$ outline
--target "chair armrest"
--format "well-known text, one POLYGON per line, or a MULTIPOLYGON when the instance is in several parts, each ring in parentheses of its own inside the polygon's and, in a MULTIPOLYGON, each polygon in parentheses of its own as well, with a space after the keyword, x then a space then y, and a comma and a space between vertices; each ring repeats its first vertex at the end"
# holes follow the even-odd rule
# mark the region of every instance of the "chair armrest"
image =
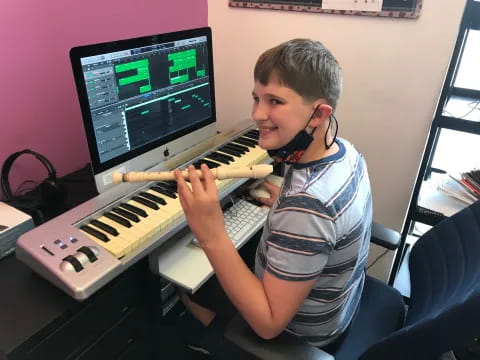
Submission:
POLYGON ((281 333, 278 337, 270 340, 265 340, 256 335, 254 332, 238 313, 237 313, 227 326, 225 334, 226 338, 247 353, 257 359, 289 360, 293 359, 312 360, 334 360, 333 356, 309 344, 303 342, 295 336, 285 332, 281 333))
POLYGON ((397 232, 380 224, 373 222, 372 227, 371 238, 371 242, 388 249, 392 250, 396 250, 400 243, 401 234, 397 232))

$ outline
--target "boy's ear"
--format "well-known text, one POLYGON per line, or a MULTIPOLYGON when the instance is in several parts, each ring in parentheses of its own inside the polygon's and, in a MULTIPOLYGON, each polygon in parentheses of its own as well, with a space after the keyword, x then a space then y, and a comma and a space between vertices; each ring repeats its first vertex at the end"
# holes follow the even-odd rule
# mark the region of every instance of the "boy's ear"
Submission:
POLYGON ((332 112, 332 108, 330 105, 323 103, 319 102, 318 104, 314 104, 314 109, 317 109, 315 115, 312 119, 312 121, 311 125, 314 126, 321 126, 326 122, 324 121, 328 120, 332 112))

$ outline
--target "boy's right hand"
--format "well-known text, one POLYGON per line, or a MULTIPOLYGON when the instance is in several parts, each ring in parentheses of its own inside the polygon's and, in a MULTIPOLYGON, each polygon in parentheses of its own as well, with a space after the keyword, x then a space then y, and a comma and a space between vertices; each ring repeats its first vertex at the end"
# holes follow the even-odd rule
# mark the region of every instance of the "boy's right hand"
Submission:
POLYGON ((263 186, 265 190, 267 190, 270 195, 270 197, 260 197, 256 198, 256 200, 263 204, 268 206, 271 207, 277 199, 279 195, 280 191, 280 187, 270 182, 266 181, 264 181, 262 185, 263 186))

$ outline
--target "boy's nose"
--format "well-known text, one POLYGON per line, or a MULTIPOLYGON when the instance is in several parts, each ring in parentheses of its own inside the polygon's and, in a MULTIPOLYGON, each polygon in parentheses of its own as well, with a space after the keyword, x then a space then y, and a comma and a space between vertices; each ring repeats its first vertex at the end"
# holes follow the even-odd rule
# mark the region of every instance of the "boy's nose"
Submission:
POLYGON ((262 104, 256 104, 253 106, 252 113, 252 119, 255 121, 259 121, 268 120, 268 111, 266 107, 261 105, 262 104))

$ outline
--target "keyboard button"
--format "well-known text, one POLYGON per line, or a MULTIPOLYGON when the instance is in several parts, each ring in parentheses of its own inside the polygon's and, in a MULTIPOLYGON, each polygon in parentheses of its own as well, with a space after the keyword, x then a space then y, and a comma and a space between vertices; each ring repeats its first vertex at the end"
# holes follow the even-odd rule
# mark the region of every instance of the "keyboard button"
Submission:
MULTIPOLYGON (((224 221, 227 233, 234 244, 236 245, 240 243, 255 232, 259 227, 263 226, 268 214, 268 209, 255 205, 241 199, 234 202, 234 204, 224 208, 224 221)), ((196 238, 192 240, 192 244, 196 246, 200 246, 196 238)))

